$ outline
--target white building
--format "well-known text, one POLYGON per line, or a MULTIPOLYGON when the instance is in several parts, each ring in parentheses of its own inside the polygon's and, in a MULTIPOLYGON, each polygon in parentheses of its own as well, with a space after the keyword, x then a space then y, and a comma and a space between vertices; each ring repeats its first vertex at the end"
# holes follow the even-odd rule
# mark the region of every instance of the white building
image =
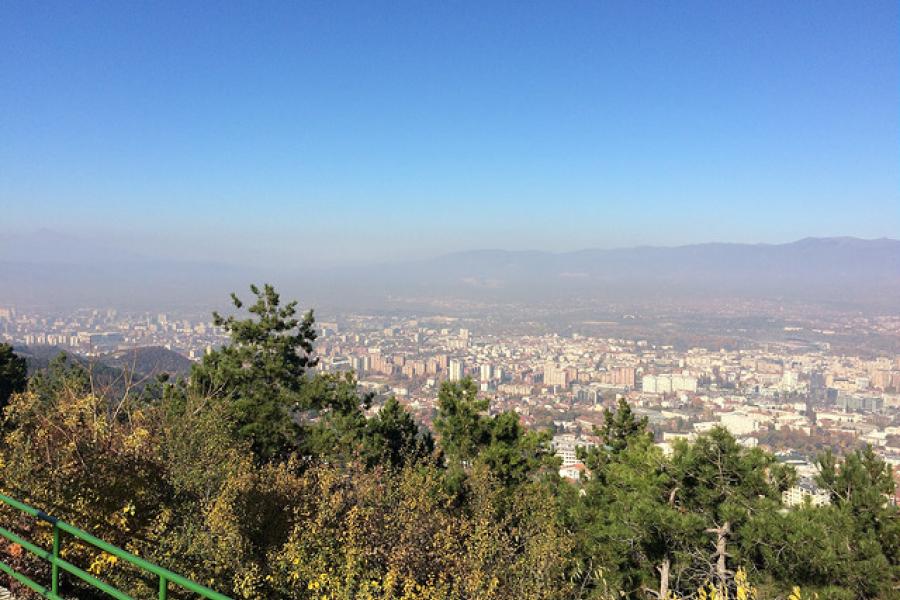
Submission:
POLYGON ((560 477, 576 481, 580 481, 581 480, 586 469, 584 464, 579 462, 566 466, 561 467, 559 470, 560 477))
POLYGON ((671 387, 673 392, 696 392, 698 384, 696 377, 685 375, 676 374, 671 376, 671 387))
POLYGON ((825 490, 819 488, 810 482, 799 482, 801 483, 783 492, 782 497, 782 503, 786 506, 790 507, 801 506, 808 500, 812 506, 822 506, 829 505, 831 502, 829 493, 825 490))
POLYGON ((577 436, 571 433, 562 433, 554 436, 552 440, 551 444, 556 456, 561 459, 563 468, 580 462, 577 456, 577 448, 581 447, 586 449, 595 446, 593 442, 577 436))
POLYGON ((689 375, 677 374, 661 374, 659 375, 645 375, 642 379, 642 390, 647 393, 653 393, 666 394, 674 392, 696 392, 698 385, 697 378, 689 375))
POLYGON ((552 446, 555 452, 555 455, 561 459, 563 467, 573 465, 579 462, 577 456, 577 437, 573 434, 560 434, 553 437, 552 442, 552 446))
POLYGON ((463 365, 461 361, 457 359, 452 359, 449 363, 449 379, 452 381, 459 381, 463 378, 464 374, 464 369, 463 365))
POLYGON ((759 423, 754 417, 742 412, 734 412, 730 413, 725 413, 721 414, 719 419, 722 426, 728 430, 732 435, 739 436, 747 435, 758 431, 759 427, 759 423))

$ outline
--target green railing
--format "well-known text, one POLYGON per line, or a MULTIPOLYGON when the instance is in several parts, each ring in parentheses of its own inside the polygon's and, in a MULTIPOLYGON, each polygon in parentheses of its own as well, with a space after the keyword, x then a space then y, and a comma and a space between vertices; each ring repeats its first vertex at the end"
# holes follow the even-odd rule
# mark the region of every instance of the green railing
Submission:
POLYGON ((229 597, 198 584, 182 576, 142 559, 43 512, 0 493, 0 501, 26 514, 48 523, 52 526, 52 551, 47 551, 24 539, 5 528, 0 527, 0 536, 50 563, 51 567, 51 579, 50 588, 45 587, 16 571, 0 560, 0 570, 15 580, 41 595, 52 600, 66 600, 59 594, 60 570, 67 572, 108 595, 119 600, 134 600, 129 595, 98 579, 86 571, 60 558, 60 539, 62 532, 133 565, 142 571, 159 578, 159 600, 166 600, 170 584, 194 593, 205 599, 214 600, 231 600, 229 597))

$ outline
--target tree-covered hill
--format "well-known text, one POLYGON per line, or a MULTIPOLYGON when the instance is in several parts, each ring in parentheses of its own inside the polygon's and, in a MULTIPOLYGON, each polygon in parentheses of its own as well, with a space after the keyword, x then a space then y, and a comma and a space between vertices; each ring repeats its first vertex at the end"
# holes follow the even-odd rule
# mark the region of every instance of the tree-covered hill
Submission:
POLYGON ((154 377, 164 373, 174 377, 189 375, 193 362, 183 355, 161 346, 147 346, 123 350, 103 355, 98 359, 105 364, 118 369, 130 371, 141 377, 154 377))
POLYGON ((55 360, 58 362, 63 360, 77 365, 89 373, 95 386, 94 390, 101 390, 113 395, 123 393, 128 388, 141 390, 158 379, 160 375, 175 378, 189 376, 193 363, 189 359, 178 353, 160 346, 141 347, 117 351, 97 357, 87 357, 54 345, 14 346, 14 352, 25 360, 30 375, 47 371, 55 360))

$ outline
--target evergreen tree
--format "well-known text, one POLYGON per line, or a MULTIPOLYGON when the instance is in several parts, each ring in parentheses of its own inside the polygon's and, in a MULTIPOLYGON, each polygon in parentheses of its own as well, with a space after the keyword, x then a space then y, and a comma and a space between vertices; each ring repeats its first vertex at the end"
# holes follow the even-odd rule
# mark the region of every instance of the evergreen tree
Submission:
POLYGON ((831 506, 815 507, 809 504, 788 510, 757 510, 741 532, 741 556, 756 565, 760 576, 770 580, 771 596, 786 595, 793 585, 799 585, 823 600, 850 600, 860 598, 895 598, 900 579, 898 543, 900 539, 900 513, 887 500, 894 487, 889 466, 872 452, 870 448, 850 452, 841 462, 829 451, 818 457, 818 484, 831 492, 831 506))
POLYGON ((80 363, 68 356, 65 352, 61 352, 51 359, 46 369, 36 372, 28 382, 28 389, 35 394, 42 403, 47 404, 53 402, 62 395, 74 396, 85 395, 93 389, 90 374, 80 363))
POLYGON ((645 437, 652 442, 653 436, 649 430, 647 417, 636 418, 628 402, 623 397, 618 400, 618 407, 616 411, 604 410, 604 422, 603 429, 594 432, 599 435, 610 452, 617 453, 622 451, 638 437, 645 437))
POLYGON ((0 417, 13 394, 22 392, 26 389, 27 383, 27 367, 25 359, 16 355, 10 345, 4 344, 0 344, 0 417))
POLYGON ((653 443, 653 435, 648 426, 647 417, 637 418, 626 400, 620 398, 616 412, 605 408, 603 413, 604 421, 602 428, 593 427, 593 434, 601 439, 602 444, 588 449, 578 448, 579 457, 594 475, 594 479, 602 478, 605 464, 631 445, 641 442, 653 443))
POLYGON ((372 394, 360 396, 357 390, 357 383, 352 373, 336 374, 324 373, 311 378, 300 395, 299 404, 304 410, 296 415, 299 437, 299 451, 304 457, 338 465, 346 465, 354 461, 363 460, 363 447, 367 420, 363 411, 370 408, 372 394))
POLYGON ((895 484, 892 468, 872 450, 870 445, 846 455, 840 464, 829 451, 818 458, 818 483, 830 491, 832 503, 836 509, 851 520, 854 526, 854 538, 848 546, 855 551, 854 561, 860 564, 860 590, 872 594, 884 594, 900 576, 900 510, 888 501, 895 493, 895 484))
MULTIPOLYGON (((316 335, 312 310, 297 318, 296 301, 281 306, 280 297, 271 285, 266 284, 261 291, 255 284, 250 288, 257 301, 247 309, 251 316, 245 319, 213 313, 214 323, 230 335, 230 343, 207 354, 200 365, 194 367, 191 377, 191 385, 198 394, 222 400, 228 404, 238 436, 249 441, 257 457, 264 461, 283 456, 296 447, 299 431, 293 412, 304 407, 300 405, 302 391, 307 383, 306 372, 318 362, 312 355, 316 335)), ((232 301, 237 310, 245 305, 232 293, 232 301)))
POLYGON ((523 483, 543 466, 553 464, 549 433, 527 431, 521 426, 518 415, 513 412, 506 412, 491 418, 485 414, 489 405, 488 400, 478 398, 477 384, 470 378, 466 378, 458 382, 444 382, 439 392, 438 405, 438 415, 434 422, 435 428, 440 437, 440 445, 445 454, 451 469, 470 467, 479 462, 487 465, 493 475, 508 487, 523 483))
POLYGON ((747 449, 739 445, 732 435, 724 428, 716 428, 691 443, 676 444, 669 471, 679 507, 701 517, 705 523, 706 540, 702 541, 698 539, 694 548, 694 564, 700 566, 695 575, 695 583, 700 584, 706 579, 714 581, 719 594, 723 595, 729 589, 734 570, 728 559, 732 556, 730 548, 740 536, 742 527, 757 512, 774 511, 780 507, 781 493, 793 483, 795 477, 792 469, 776 461, 775 457, 756 448, 747 449))
POLYGON ((603 429, 594 429, 604 444, 579 453, 590 473, 582 494, 570 510, 571 526, 577 533, 581 577, 587 587, 598 588, 601 582, 598 572, 603 574, 602 583, 612 585, 626 597, 645 598, 648 594, 667 599, 671 586, 671 574, 688 562, 684 555, 689 543, 702 529, 702 521, 695 515, 682 511, 675 503, 675 496, 662 452, 655 446, 645 418, 637 419, 627 402, 620 400, 617 411, 605 411, 603 429))
POLYGON ((397 467, 428 459, 434 451, 434 442, 430 432, 421 428, 399 402, 392 395, 377 414, 366 422, 364 453, 370 466, 377 464, 386 464, 397 467))
POLYGON ((478 461, 485 463, 490 469, 491 473, 506 487, 514 487, 522 484, 546 467, 549 472, 555 474, 559 466, 559 461, 554 457, 550 447, 551 436, 549 432, 528 431, 522 426, 518 413, 508 411, 494 417, 489 423, 490 440, 480 453, 478 461))
POLYGON ((489 404, 488 400, 478 398, 478 389, 474 381, 468 377, 458 382, 445 381, 440 388, 438 398, 438 415, 434 422, 434 427, 440 438, 440 446, 450 461, 466 465, 470 463, 478 453, 490 440, 489 420, 482 414, 487 411, 489 404))

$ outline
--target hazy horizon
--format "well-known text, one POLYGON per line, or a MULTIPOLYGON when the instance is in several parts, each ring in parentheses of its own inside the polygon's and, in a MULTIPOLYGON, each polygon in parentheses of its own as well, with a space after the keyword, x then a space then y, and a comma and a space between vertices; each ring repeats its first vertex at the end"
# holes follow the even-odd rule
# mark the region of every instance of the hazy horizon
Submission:
MULTIPOLYGON (((41 228, 36 230, 6 234, 0 229, 0 262, 69 263, 85 263, 93 260, 120 261, 160 261, 176 263, 204 263, 253 269, 273 266, 272 257, 266 257, 258 261, 248 260, 252 255, 240 251, 234 255, 237 260, 226 260, 227 254, 214 249, 208 256, 200 255, 186 256, 172 250, 171 245, 166 248, 138 245, 133 238, 114 236, 98 237, 82 233, 41 228)), ((565 255, 593 251, 621 251, 647 249, 674 250, 686 247, 724 245, 756 247, 785 246, 806 241, 899 242, 900 236, 883 236, 875 238, 866 238, 848 235, 820 236, 811 235, 778 241, 748 241, 712 239, 666 244, 648 242, 629 245, 601 245, 553 248, 539 247, 507 247, 491 246, 457 247, 431 253, 422 253, 415 256, 397 256, 361 258, 334 262, 320 261, 313 263, 291 260, 282 256, 277 268, 299 270, 390 265, 432 260, 461 255, 496 252, 503 253, 529 253, 553 255, 565 255)))
POLYGON ((286 258, 256 265, 230 263, 217 254, 214 261, 181 260, 137 254, 132 246, 117 247, 108 240, 85 240, 44 231, 0 241, 0 304, 134 307, 215 306, 232 291, 245 289, 250 282, 269 282, 312 306, 349 309, 416 305, 466 309, 473 302, 486 308, 511 303, 536 306, 550 302, 561 311, 589 302, 599 307, 605 302, 652 303, 663 290, 667 299, 686 305, 706 304, 712 298, 726 305, 734 299, 840 304, 869 310, 897 310, 900 296, 900 240, 885 238, 870 240, 849 237, 804 239, 782 244, 713 243, 667 247, 658 245, 623 248, 584 248, 563 253, 482 249, 426 257, 418 256, 394 260, 374 259, 356 264, 297 264, 286 258))
POLYGON ((900 11, 895 3, 770 3, 726 7, 710 3, 541 6, 511 4, 373 6, 356 4, 194 7, 179 5, 8 3, 0 20, 0 65, 5 85, 0 100, 0 176, 1 234, 46 229, 105 241, 151 256, 260 266, 283 261, 308 267, 423 258, 478 248, 554 251, 713 242, 783 243, 807 237, 890 237, 900 230, 900 11))

